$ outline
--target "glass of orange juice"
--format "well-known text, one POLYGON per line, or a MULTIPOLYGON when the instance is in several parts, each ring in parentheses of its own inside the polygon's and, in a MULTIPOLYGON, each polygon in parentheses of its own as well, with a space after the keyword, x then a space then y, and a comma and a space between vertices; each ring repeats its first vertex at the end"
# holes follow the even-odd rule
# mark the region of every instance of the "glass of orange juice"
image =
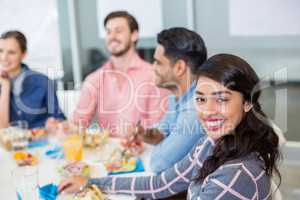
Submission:
POLYGON ((82 159, 83 155, 83 141, 82 136, 78 134, 74 134, 67 137, 63 144, 64 150, 65 159, 69 161, 79 161, 82 159))

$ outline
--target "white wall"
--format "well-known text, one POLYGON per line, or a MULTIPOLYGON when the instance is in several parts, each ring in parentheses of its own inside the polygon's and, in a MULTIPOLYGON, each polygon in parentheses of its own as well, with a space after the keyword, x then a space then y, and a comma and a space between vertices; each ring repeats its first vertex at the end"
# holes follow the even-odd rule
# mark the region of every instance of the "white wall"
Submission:
POLYGON ((47 74, 49 67, 52 72, 55 71, 55 73, 51 73, 52 78, 60 78, 62 75, 62 65, 59 35, 58 24, 58 18, 56 0, 16 0, 0 0, 0 34, 8 30, 15 29, 22 31, 28 39, 28 53, 25 61, 30 67, 47 74))

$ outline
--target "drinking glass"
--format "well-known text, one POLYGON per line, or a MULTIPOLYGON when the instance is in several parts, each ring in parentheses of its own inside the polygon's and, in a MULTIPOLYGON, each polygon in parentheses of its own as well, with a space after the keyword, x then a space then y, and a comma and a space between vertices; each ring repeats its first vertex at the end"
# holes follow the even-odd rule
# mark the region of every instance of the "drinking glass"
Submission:
POLYGON ((79 161, 82 159, 83 151, 83 141, 82 136, 78 134, 74 134, 67 137, 63 144, 64 150, 65 159, 68 161, 79 161))
POLYGON ((18 167, 12 170, 12 178, 13 184, 15 188, 17 197, 18 200, 38 200, 38 167, 36 166, 24 166, 22 167, 18 167))
POLYGON ((18 121, 14 121, 10 123, 10 129, 9 134, 13 135, 12 136, 11 141, 11 145, 13 150, 19 150, 23 149, 27 147, 29 140, 28 122, 21 120, 18 121))

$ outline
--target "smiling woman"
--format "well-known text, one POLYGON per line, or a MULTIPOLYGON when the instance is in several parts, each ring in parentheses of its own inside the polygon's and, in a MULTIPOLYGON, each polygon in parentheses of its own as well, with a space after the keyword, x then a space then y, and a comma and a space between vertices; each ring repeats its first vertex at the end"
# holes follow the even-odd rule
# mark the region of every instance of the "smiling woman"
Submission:
POLYGON ((230 134, 233 130, 241 121, 243 117, 252 107, 251 103, 244 101, 242 94, 236 91, 229 90, 228 88, 213 80, 204 76, 201 76, 198 81, 197 89, 196 94, 196 104, 198 108, 199 112, 199 116, 206 129, 208 135, 213 139, 217 139, 226 134, 230 134))
POLYGON ((225 54, 221 54, 212 57, 205 63, 197 73, 199 77, 197 86, 196 99, 196 104, 199 110, 200 119, 203 123, 208 135, 216 141, 216 145, 212 154, 204 163, 199 173, 198 179, 203 181, 208 175, 218 170, 220 166, 238 159, 247 159, 251 154, 255 154, 263 165, 262 172, 266 174, 266 177, 271 177, 273 173, 280 175, 275 162, 279 159, 278 141, 278 137, 268 123, 268 118, 263 112, 258 100, 260 95, 259 84, 259 79, 249 64, 237 56, 225 54))
POLYGON ((59 189, 71 192, 77 192, 81 187, 95 184, 102 190, 108 193, 118 193, 134 195, 138 197, 156 199, 165 198, 188 189, 187 200, 198 199, 207 200, 218 199, 222 200, 233 199, 255 199, 260 200, 271 199, 272 191, 270 184, 272 177, 276 174, 280 177, 277 167, 277 162, 279 158, 278 137, 271 126, 266 123, 267 118, 262 111, 259 102, 260 91, 257 87, 259 80, 256 74, 248 63, 237 56, 226 54, 218 54, 208 59, 195 73, 198 78, 196 94, 196 102, 200 118, 207 131, 207 137, 201 138, 191 152, 183 159, 170 168, 157 175, 140 177, 110 177, 86 179, 81 177, 75 177, 67 179, 60 184, 59 189))
POLYGON ((53 117, 61 119, 65 118, 59 107, 55 91, 55 85, 46 76, 31 70, 22 61, 26 55, 27 51, 27 43, 26 38, 20 31, 9 31, 4 33, 0 37, 0 106, 0 128, 4 128, 8 126, 11 121, 23 120, 28 122, 28 128, 44 127, 46 121, 49 117, 53 117))

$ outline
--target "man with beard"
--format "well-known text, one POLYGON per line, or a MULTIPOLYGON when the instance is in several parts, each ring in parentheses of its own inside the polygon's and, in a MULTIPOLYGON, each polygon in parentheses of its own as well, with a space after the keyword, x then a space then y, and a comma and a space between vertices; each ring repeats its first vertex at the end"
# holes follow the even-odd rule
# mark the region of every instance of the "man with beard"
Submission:
POLYGON ((184 28, 172 28, 161 31, 156 38, 158 43, 154 55, 155 62, 154 65, 156 78, 155 82, 158 87, 167 89, 172 92, 168 100, 168 111, 160 122, 156 126, 147 129, 141 126, 136 127, 138 137, 136 138, 148 143, 154 145, 150 160, 150 166, 153 172, 159 173, 172 166, 183 158, 192 148, 199 139, 205 135, 201 125, 198 119, 197 112, 194 106, 194 95, 196 87, 195 75, 193 73, 200 67, 207 57, 207 52, 205 44, 200 35, 194 32, 184 28))
POLYGON ((138 38, 138 32, 139 28, 136 20, 132 15, 125 11, 116 11, 109 14, 104 21, 104 26, 106 30, 105 42, 108 50, 111 54, 110 59, 99 69, 95 72, 89 75, 84 82, 79 102, 74 112, 72 121, 76 124, 84 127, 88 127, 93 117, 97 115, 99 126, 109 130, 112 136, 123 136, 127 134, 128 127, 131 127, 136 124, 140 123, 147 127, 149 127, 158 122, 163 116, 165 109, 166 101, 163 101, 169 93, 167 90, 159 89, 155 86, 154 80, 155 76, 153 67, 148 63, 141 59, 137 53, 136 49, 136 45, 138 38))

